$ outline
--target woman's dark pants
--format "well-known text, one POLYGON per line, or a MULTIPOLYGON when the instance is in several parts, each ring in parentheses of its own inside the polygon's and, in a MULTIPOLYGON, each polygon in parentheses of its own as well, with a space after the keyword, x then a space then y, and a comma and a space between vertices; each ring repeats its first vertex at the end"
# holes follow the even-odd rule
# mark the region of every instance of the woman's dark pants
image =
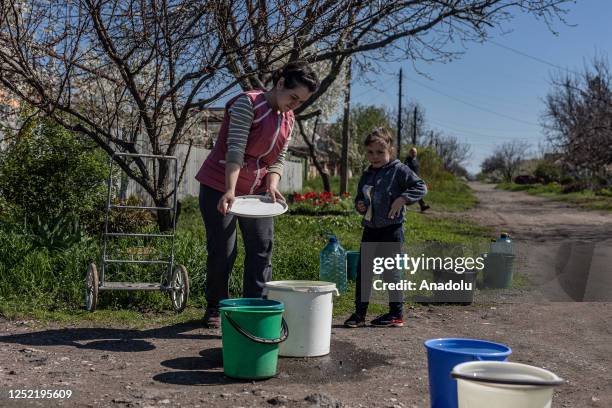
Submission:
POLYGON ((199 196, 199 204, 206 230, 207 262, 206 285, 205 294, 208 308, 218 307, 220 300, 229 298, 229 280, 237 254, 237 239, 236 224, 238 223, 242 234, 245 250, 243 281, 243 298, 261 298, 265 282, 270 281, 272 276, 272 267, 271 262, 273 243, 273 217, 263 218, 244 218, 229 214, 224 216, 217 210, 217 204, 223 193, 201 184, 199 196))

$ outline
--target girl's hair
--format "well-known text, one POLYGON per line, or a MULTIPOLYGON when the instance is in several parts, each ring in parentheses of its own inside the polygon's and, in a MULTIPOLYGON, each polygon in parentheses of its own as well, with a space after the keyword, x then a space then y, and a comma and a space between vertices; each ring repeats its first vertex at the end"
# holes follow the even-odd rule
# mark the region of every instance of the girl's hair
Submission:
POLYGON ((364 146, 368 146, 372 143, 379 142, 389 149, 392 154, 394 149, 393 142, 393 138, 389 130, 384 127, 379 127, 374 129, 373 129, 371 133, 367 135, 364 141, 364 146))
POLYGON ((310 92, 314 92, 318 89, 320 84, 317 75, 306 61, 294 61, 289 63, 282 68, 274 72, 272 75, 273 84, 276 85, 280 78, 284 78, 284 88, 293 89, 300 85, 305 86, 310 92))

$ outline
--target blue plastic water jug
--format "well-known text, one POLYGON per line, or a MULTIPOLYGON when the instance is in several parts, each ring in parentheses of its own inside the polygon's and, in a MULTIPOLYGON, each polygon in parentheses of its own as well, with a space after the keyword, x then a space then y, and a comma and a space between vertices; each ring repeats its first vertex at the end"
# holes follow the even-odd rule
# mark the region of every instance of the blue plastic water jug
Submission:
POLYGON ((320 252, 320 280, 335 283, 338 290, 341 294, 346 292, 347 288, 346 259, 346 252, 339 243, 335 235, 331 235, 327 244, 320 252))

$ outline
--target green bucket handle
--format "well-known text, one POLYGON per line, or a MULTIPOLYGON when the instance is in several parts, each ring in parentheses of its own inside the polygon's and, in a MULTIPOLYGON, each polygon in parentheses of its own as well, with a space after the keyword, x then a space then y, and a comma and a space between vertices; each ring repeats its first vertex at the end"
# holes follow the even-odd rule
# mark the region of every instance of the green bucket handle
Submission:
POLYGON ((238 323, 233 320, 225 310, 224 312, 225 317, 235 330, 250 340, 257 343, 264 344, 278 344, 285 341, 289 335, 289 330, 286 322, 284 318, 282 318, 281 323, 281 334, 279 338, 273 339, 268 339, 255 336, 248 332, 238 325, 238 323))

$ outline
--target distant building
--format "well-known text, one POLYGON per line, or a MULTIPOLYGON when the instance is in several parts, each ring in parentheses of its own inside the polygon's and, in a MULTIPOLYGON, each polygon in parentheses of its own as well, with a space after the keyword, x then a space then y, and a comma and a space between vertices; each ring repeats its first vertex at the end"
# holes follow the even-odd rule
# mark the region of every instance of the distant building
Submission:
POLYGON ((210 149, 212 148, 216 139, 224 118, 224 113, 225 109, 222 107, 212 107, 208 108, 197 109, 198 119, 196 123, 187 133, 183 140, 187 140, 192 139, 194 145, 210 149))
MULTIPOLYGON (((327 123, 320 123, 315 131, 314 142, 317 153, 317 159, 325 171, 331 176, 336 176, 340 175, 341 166, 340 161, 340 146, 332 137, 333 124, 327 123)), ((292 155, 305 159, 307 164, 306 177, 309 179, 320 176, 312 160, 309 147, 296 126, 293 131, 292 139, 288 149, 292 155)), ((352 177, 350 168, 348 177, 352 177)), ((312 140, 312 135, 308 135, 309 140, 312 140)))

